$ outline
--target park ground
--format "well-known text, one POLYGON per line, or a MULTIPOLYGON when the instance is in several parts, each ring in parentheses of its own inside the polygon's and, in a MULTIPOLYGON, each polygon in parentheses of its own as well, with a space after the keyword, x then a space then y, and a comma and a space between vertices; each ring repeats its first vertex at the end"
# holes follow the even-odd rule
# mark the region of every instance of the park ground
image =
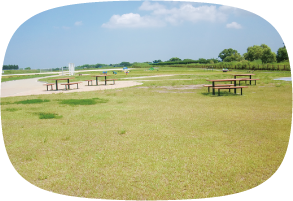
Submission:
MULTIPOLYGON (((242 70, 224 73, 220 70, 208 71, 192 68, 162 68, 157 71, 146 69, 132 69, 127 77, 124 72, 118 72, 116 78, 120 81, 130 80, 143 84, 131 87, 83 92, 73 89, 71 93, 40 94, 36 95, 1 97, 1 115, 4 140, 7 152, 12 164, 20 175, 29 182, 43 189, 61 194, 81 197, 107 199, 131 199, 135 200, 152 199, 190 199, 222 196, 245 191, 261 184, 270 178, 277 170, 285 155, 289 140, 292 114, 292 82, 273 79, 292 76, 290 71, 254 71, 255 77, 260 79, 256 85, 249 85, 243 91, 243 96, 223 90, 220 96, 213 96, 202 84, 209 84, 208 79, 232 78, 234 73, 248 73, 242 70)), ((96 72, 90 72, 83 76, 75 76, 75 81, 81 81, 89 78, 96 72)), ((50 78, 42 78, 41 82, 49 82, 50 78)))

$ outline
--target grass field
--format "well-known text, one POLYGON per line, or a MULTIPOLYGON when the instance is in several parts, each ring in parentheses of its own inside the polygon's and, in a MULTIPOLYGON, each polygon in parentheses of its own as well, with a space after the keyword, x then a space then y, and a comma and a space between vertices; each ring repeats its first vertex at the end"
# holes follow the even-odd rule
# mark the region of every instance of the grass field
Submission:
POLYGON ((15 80, 28 79, 33 78, 44 77, 49 76, 56 75, 58 74, 38 74, 34 75, 20 75, 6 76, 2 76, 1 78, 1 82, 11 81, 15 80))
MULTIPOLYGON (((290 72, 276 72, 255 71, 255 78, 261 78, 257 83, 243 90, 243 96, 223 91, 220 97, 207 93, 207 89, 199 85, 208 83, 207 79, 231 78, 234 72, 208 71, 186 68, 160 68, 159 71, 145 71, 148 69, 133 69, 127 76, 120 71, 115 77, 120 80, 124 78, 157 75, 175 75, 166 77, 135 78, 130 80, 146 80, 143 85, 129 88, 99 91, 1 98, 2 125, 5 144, 11 162, 20 175, 33 184, 43 189, 62 194, 81 197, 107 199, 131 199, 135 200, 152 199, 190 199, 220 196, 237 193, 253 188, 269 179, 279 167, 285 155, 290 134, 292 111, 292 82, 273 80, 274 78, 291 76, 290 72), (192 88, 187 86, 197 86, 192 88)), ((96 72, 89 75, 75 77, 75 81, 89 79, 96 72)), ((237 71, 237 73, 246 73, 246 71, 237 71)))

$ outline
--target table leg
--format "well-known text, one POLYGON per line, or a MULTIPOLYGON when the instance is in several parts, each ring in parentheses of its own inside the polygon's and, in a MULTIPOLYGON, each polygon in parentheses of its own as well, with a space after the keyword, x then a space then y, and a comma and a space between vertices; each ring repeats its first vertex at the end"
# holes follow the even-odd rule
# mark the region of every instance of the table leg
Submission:
POLYGON ((251 84, 251 74, 250 76, 250 86, 251 84))
POLYGON ((56 90, 58 90, 58 81, 56 79, 56 90))
MULTIPOLYGON (((47 86, 47 92, 48 90, 48 84, 47 86)), ((52 86, 52 85, 51 84, 51 86, 52 86)))
POLYGON ((213 95, 215 95, 214 82, 212 82, 213 91, 213 95))
POLYGON ((107 85, 106 76, 105 77, 105 85, 107 85))
MULTIPOLYGON (((235 87, 234 90, 234 94, 236 94, 236 89, 235 87)), ((234 81, 234 86, 236 87, 236 81, 234 81)))
MULTIPOLYGON (((70 85, 68 85, 68 89, 70 89, 70 85)), ((68 78, 67 83, 69 83, 69 79, 68 78)))
POLYGON ((96 77, 96 85, 98 85, 98 77, 96 77))

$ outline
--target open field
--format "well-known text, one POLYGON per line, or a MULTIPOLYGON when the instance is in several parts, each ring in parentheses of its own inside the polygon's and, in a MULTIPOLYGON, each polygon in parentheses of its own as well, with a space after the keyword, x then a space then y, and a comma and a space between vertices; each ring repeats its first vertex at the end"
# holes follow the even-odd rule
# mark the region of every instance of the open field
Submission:
MULTIPOLYGON (((2 125, 5 144, 11 162, 20 175, 33 184, 43 189, 62 194, 82 197, 108 199, 131 199, 135 200, 152 199, 190 199, 221 196, 241 192, 252 188, 264 182, 272 176, 283 160, 287 147, 290 133, 292 112, 292 83, 273 79, 292 76, 287 70, 283 72, 255 71, 253 77, 262 79, 244 90, 242 96, 223 91, 220 97, 211 95, 202 84, 208 84, 207 79, 232 78, 234 73, 247 73, 242 71, 224 73, 220 71, 205 71, 201 69, 164 67, 155 72, 144 69, 133 69, 127 76, 122 72, 112 76, 120 80, 131 80, 143 82, 143 85, 132 87, 99 91, 64 93, 1 98, 1 111, 2 125), (157 75, 162 77, 145 77, 157 75)), ((93 77, 98 72, 87 72, 82 76, 75 76, 74 81, 82 81, 93 77)), ((49 77, 41 80, 49 82, 49 77)))
POLYGON ((54 73, 52 74, 43 74, 27 75, 20 75, 6 76, 2 76, 1 78, 1 82, 11 81, 14 80, 29 79, 33 78, 44 77, 49 76, 56 75, 58 74, 54 74, 54 73))

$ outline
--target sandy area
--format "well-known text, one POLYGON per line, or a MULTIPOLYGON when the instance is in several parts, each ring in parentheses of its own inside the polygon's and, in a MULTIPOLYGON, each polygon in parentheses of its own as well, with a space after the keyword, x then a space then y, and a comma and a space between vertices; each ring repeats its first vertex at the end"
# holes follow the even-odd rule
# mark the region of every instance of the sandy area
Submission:
POLYGON ((38 80, 42 78, 33 78, 31 79, 18 80, 12 81, 2 82, 1 85, 1 97, 21 96, 34 95, 42 94, 63 93, 79 92, 90 91, 101 90, 121 88, 129 87, 138 85, 142 85, 142 83, 134 81, 116 81, 114 86, 112 81, 109 81, 106 86, 103 82, 99 82, 98 86, 94 85, 96 81, 93 81, 93 86, 87 86, 88 82, 86 81, 83 82, 78 85, 78 89, 77 90, 76 85, 72 85, 70 86, 71 90, 65 90, 65 86, 58 84, 58 91, 55 90, 55 86, 53 86, 53 91, 49 85, 49 91, 47 91, 46 86, 43 86, 44 82, 39 82, 38 80))
MULTIPOLYGON (((1 97, 21 96, 34 95, 42 94, 63 93, 80 92, 101 90, 121 88, 129 87, 133 86, 142 85, 141 81, 161 81, 159 80, 147 80, 125 81, 116 81, 114 86, 112 81, 109 81, 107 85, 100 81, 98 86, 94 85, 89 87, 87 81, 80 83, 77 90, 76 85, 70 86, 71 90, 65 90, 65 86, 58 84, 58 91, 55 90, 57 86, 53 86, 53 91, 49 85, 49 91, 47 91, 46 87, 43 82, 37 81, 45 77, 41 78, 36 78, 19 80, 3 82, 1 84, 1 97)), ((174 75, 156 75, 152 76, 146 76, 136 77, 122 78, 125 79, 137 79, 146 78, 163 77, 176 76, 174 75)), ((194 86, 186 88, 181 87, 177 89, 194 89, 194 86)), ((192 80, 190 79, 170 79, 173 80, 192 80)), ((56 76, 47 76, 50 77, 57 77, 56 76)), ((200 86, 195 86, 196 89, 200 86)), ((92 82, 95 84, 95 81, 92 82)))

